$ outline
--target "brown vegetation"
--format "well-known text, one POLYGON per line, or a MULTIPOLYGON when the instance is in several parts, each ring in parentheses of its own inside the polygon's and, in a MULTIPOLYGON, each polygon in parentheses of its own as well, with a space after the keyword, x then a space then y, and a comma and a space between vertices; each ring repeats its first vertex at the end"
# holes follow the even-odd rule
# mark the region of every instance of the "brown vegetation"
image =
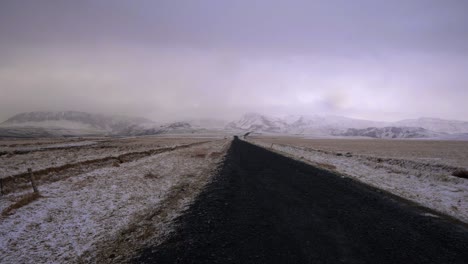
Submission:
MULTIPOLYGON (((51 167, 39 170, 33 172, 38 182, 51 182, 63 179, 63 178, 54 177, 56 173, 69 171, 71 172, 75 170, 82 171, 87 166, 93 166, 101 164, 108 164, 112 166, 116 166, 120 163, 136 160, 144 157, 178 149, 188 148, 189 147, 202 144, 209 141, 202 141, 173 147, 168 147, 135 152, 126 153, 118 156, 110 156, 91 160, 87 160, 75 163, 67 164, 56 167, 51 167)), ((4 188, 3 190, 5 194, 26 187, 25 183, 30 183, 30 173, 27 172, 19 174, 10 176, 2 179, 4 188)), ((203 156, 196 156, 205 158, 206 152, 203 156)), ((66 175, 70 175, 70 173, 65 173, 66 175)))
POLYGON ((13 211, 29 204, 41 197, 39 193, 37 192, 32 192, 34 193, 30 193, 23 196, 16 202, 5 209, 3 210, 2 215, 2 216, 6 216, 11 214, 13 211))
POLYGON ((201 158, 205 158, 207 155, 207 151, 202 149, 200 150, 195 151, 192 155, 192 157, 201 158))
POLYGON ((213 152, 211 153, 210 153, 209 157, 212 158, 216 158, 221 156, 222 155, 224 154, 220 152, 213 152))
POLYGON ((144 176, 144 178, 151 179, 158 179, 160 176, 157 174, 150 172, 146 173, 144 176))

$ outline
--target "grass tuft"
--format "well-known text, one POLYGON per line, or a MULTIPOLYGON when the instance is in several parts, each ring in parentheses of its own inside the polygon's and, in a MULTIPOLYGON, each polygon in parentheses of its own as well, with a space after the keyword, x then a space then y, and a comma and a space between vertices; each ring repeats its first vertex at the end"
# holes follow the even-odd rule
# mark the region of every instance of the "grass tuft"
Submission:
POLYGON ((144 177, 144 178, 151 179, 158 179, 160 176, 151 172, 149 172, 145 174, 144 177))

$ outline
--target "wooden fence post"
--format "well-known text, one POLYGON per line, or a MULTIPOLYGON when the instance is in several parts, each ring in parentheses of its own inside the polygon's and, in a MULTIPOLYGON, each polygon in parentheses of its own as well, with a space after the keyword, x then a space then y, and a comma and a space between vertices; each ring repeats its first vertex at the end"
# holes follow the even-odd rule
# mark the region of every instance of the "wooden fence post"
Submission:
POLYGON ((3 186, 3 178, 0 178, 0 195, 3 196, 4 195, 3 186))
POLYGON ((31 184, 33 189, 34 193, 38 193, 39 192, 35 183, 34 176, 32 172, 32 169, 30 168, 28 168, 28 170, 30 177, 31 184))

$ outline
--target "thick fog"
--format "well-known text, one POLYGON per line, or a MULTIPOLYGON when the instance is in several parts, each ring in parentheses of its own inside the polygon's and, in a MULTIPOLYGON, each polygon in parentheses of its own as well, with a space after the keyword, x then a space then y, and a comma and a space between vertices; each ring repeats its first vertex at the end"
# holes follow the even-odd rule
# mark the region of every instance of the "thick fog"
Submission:
POLYGON ((0 7, 0 122, 17 113, 28 111, 57 111, 70 110, 138 116, 165 121, 184 118, 207 117, 230 119, 247 112, 258 112, 275 115, 298 114, 328 114, 378 120, 393 120, 426 116, 468 120, 468 1, 440 1, 425 0, 407 1, 266 1, 121 1, 31 1, 1 0, 0 7))

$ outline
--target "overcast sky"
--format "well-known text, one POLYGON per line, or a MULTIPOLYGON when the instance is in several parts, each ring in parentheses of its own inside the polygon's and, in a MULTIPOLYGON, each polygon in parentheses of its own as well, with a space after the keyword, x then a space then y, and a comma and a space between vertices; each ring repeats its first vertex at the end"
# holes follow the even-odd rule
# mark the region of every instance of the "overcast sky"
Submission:
POLYGON ((300 1, 248 0, 244 1, 198 0, 179 1, 145 0, 78 0, 0 0, 0 122, 19 112, 72 110, 142 116, 161 121, 196 117, 235 118, 247 111, 277 115, 298 114, 328 114, 387 121, 424 116, 468 120, 468 0, 438 0, 300 1))

